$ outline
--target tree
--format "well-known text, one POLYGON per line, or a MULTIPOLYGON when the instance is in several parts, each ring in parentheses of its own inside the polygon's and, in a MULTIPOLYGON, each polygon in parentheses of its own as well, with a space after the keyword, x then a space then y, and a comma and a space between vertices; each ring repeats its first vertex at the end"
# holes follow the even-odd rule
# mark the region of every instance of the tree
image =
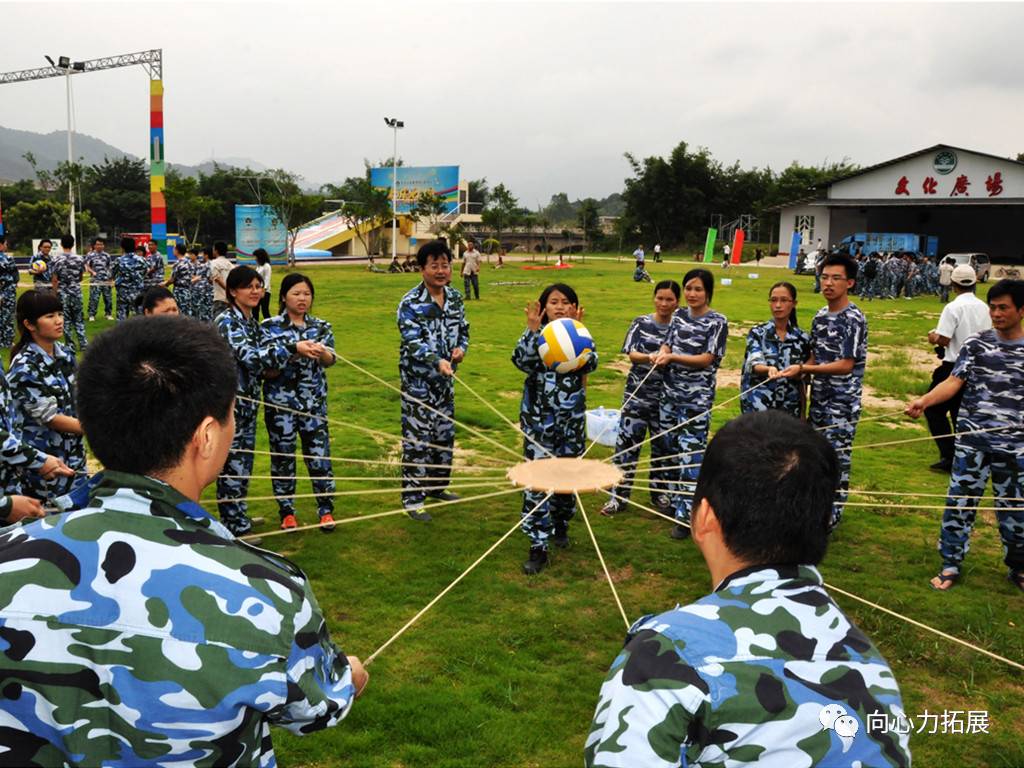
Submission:
POLYGON ((329 184, 324 185, 321 190, 325 197, 342 200, 340 214, 362 244, 367 254, 371 252, 369 237, 369 230, 391 218, 390 189, 376 189, 371 185, 368 173, 361 177, 349 177, 341 185, 329 184))
POLYGON ((427 190, 420 193, 410 212, 410 218, 416 221, 427 220, 429 230, 436 235, 440 234, 439 220, 447 211, 448 205, 441 196, 432 190, 427 190))
POLYGON ((260 204, 263 190, 262 173, 253 170, 215 164, 213 172, 209 174, 200 172, 198 176, 199 194, 216 200, 218 204, 217 209, 209 213, 205 218, 208 233, 213 240, 222 239, 232 243, 235 238, 235 204, 260 204))
POLYGON ((536 222, 541 231, 543 250, 545 254, 550 251, 547 239, 547 234, 553 223, 546 213, 543 212, 537 215, 536 222))
POLYGON ((53 192, 56 188, 58 183, 51 172, 46 170, 40 170, 38 167, 38 162, 33 153, 29 151, 21 155, 30 165, 37 180, 39 186, 44 192, 49 193, 53 192))
POLYGON ((221 209, 221 202, 209 196, 199 194, 200 181, 193 177, 182 176, 179 172, 172 170, 167 173, 164 195, 169 215, 173 216, 179 233, 185 236, 189 243, 199 242, 199 235, 203 221, 216 216, 221 209))
POLYGON ((150 226, 150 180, 144 160, 122 157, 112 161, 105 157, 102 164, 95 164, 85 169, 82 193, 82 207, 87 203, 89 211, 93 214, 102 230, 112 233, 116 231, 147 231, 150 226))
POLYGON ((575 206, 570 202, 566 193, 562 192, 553 194, 544 212, 550 221, 560 224, 575 221, 577 210, 575 206))
POLYGON ((473 213, 482 211, 488 204, 490 200, 490 192, 486 177, 468 182, 468 200, 471 205, 465 213, 473 213))
POLYGON ((323 209, 324 196, 304 193, 298 183, 301 177, 281 169, 275 169, 265 173, 269 183, 262 202, 271 209, 287 231, 287 263, 293 267, 295 262, 294 245, 299 229, 306 223, 320 215, 323 209))
POLYGON ((439 234, 446 239, 453 254, 457 254, 458 249, 465 239, 465 231, 463 225, 457 222, 453 223, 450 222, 441 226, 439 234))
POLYGON ((586 249, 589 250, 602 239, 602 233, 600 223, 600 215, 597 201, 593 198, 586 198, 581 202, 579 210, 577 214, 577 223, 583 231, 586 242, 586 249))
POLYGON ((490 194, 487 208, 483 209, 482 218, 483 223, 494 230, 496 239, 500 242, 501 238, 501 233, 514 224, 519 212, 518 201, 503 184, 498 184, 490 194))
MULTIPOLYGON (((12 244, 21 247, 30 246, 32 238, 55 237, 67 232, 69 207, 67 202, 60 202, 53 200, 41 200, 34 202, 21 201, 4 212, 6 230, 11 234, 12 244)), ((88 211, 79 211, 76 221, 82 241, 98 232, 96 221, 88 211)))
POLYGON ((1016 161, 1020 163, 1024 163, 1024 152, 1020 152, 1022 153, 1018 153, 1016 157, 1016 161))

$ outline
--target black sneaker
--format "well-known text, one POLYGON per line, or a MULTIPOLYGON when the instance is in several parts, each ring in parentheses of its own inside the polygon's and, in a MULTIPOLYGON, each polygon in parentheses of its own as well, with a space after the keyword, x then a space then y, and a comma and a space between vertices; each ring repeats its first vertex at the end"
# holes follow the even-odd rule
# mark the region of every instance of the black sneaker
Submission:
POLYGON ((529 575, 535 575, 540 573, 546 566, 548 562, 548 557, 547 550, 542 547, 531 547, 528 559, 523 563, 522 568, 524 574, 529 575))
POLYGON ((552 538, 552 542, 557 548, 566 549, 570 546, 570 541, 568 535, 568 521, 556 521, 554 525, 554 530, 552 538))
POLYGON ((428 497, 442 501, 456 501, 461 498, 458 494, 446 491, 439 491, 427 494, 428 497))
POLYGON ((670 532, 670 538, 678 540, 684 540, 691 537, 691 531, 689 526, 677 523, 670 532))
POLYGON ((408 509, 407 508, 406 513, 412 520, 422 522, 428 522, 432 521, 432 516, 421 507, 418 508, 408 509))
POLYGON ((950 474, 952 467, 952 461, 941 460, 929 466, 930 470, 940 473, 950 474))

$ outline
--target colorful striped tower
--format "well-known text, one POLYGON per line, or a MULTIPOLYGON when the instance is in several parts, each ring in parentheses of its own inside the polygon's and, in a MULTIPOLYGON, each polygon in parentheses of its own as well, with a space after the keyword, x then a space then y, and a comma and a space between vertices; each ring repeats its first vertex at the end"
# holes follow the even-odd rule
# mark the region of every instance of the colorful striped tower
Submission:
POLYGON ((150 182, 151 204, 151 236, 160 246, 168 258, 170 258, 170 244, 167 238, 167 228, 166 205, 164 196, 165 180, 165 155, 163 121, 163 85, 161 79, 152 79, 150 83, 150 182))

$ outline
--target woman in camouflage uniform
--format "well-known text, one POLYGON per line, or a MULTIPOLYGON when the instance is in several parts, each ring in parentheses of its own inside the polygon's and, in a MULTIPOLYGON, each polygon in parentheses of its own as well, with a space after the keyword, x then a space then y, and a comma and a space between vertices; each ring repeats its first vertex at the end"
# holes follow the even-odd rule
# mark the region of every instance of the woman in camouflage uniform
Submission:
POLYGON ((191 315, 197 319, 208 322, 213 319, 213 307, 214 287, 211 276, 208 252, 204 249, 191 249, 190 254, 193 258, 193 275, 192 298, 193 304, 191 315))
POLYGON ((810 355, 810 336, 797 325, 797 290, 790 282, 779 282, 770 287, 769 298, 772 320, 755 326, 748 334, 740 384, 741 393, 740 404, 742 413, 779 408, 801 419, 806 401, 804 380, 779 377, 779 372, 792 365, 806 362, 810 355), (772 384, 763 384, 770 379, 772 384))

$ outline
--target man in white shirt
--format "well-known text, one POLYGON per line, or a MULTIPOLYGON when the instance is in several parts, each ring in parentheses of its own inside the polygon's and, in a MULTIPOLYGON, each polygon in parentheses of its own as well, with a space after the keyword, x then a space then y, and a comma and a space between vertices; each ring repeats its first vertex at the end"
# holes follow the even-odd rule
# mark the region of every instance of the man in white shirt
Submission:
POLYGON ((644 266, 645 260, 645 255, 644 250, 642 245, 638 245, 637 249, 633 253, 634 258, 636 267, 640 267, 644 266))
MULTIPOLYGON (((928 342, 944 349, 941 364, 933 371, 930 391, 950 376, 962 345, 967 338, 992 327, 988 305, 976 296, 976 274, 970 265, 959 265, 952 270, 950 280, 955 298, 943 308, 937 328, 928 333, 928 342)), ((925 409, 924 413, 931 433, 940 451, 940 460, 929 467, 933 470, 947 473, 951 472, 954 450, 954 441, 950 436, 954 430, 963 392, 962 388, 957 394, 948 400, 925 409)))
POLYGON ((476 299, 480 300, 479 285, 479 275, 481 259, 481 253, 477 250, 475 241, 471 239, 467 242, 468 249, 463 254, 464 261, 461 272, 464 283, 465 300, 470 300, 472 289, 476 299))
POLYGON ((215 257, 210 263, 210 275, 214 288, 213 314, 215 318, 228 307, 226 293, 226 283, 227 275, 235 266, 227 257, 227 244, 222 241, 216 241, 213 247, 215 257))
POLYGON ((661 255, 661 248, 660 243, 656 243, 654 247, 654 262, 662 262, 661 255))

